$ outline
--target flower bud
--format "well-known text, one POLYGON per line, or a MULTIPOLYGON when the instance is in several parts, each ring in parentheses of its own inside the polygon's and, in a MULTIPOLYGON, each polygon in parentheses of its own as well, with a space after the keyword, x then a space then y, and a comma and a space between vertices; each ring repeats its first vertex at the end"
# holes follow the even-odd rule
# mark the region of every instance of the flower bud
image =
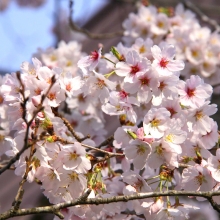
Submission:
POLYGON ((116 49, 115 47, 111 47, 111 51, 116 58, 120 61, 125 61, 125 60, 124 56, 119 53, 116 49))

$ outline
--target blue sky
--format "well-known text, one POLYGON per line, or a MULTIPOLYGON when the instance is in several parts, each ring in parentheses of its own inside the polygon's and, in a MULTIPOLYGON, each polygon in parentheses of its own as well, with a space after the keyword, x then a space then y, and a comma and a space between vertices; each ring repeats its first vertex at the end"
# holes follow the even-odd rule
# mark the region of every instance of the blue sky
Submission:
MULTIPOLYGON (((45 49, 55 44, 55 38, 52 33, 56 8, 55 4, 59 1, 61 8, 68 9, 69 0, 44 0, 47 2, 44 5, 38 8, 20 7, 12 0, 8 8, 4 11, 0 13, 0 70, 4 70, 8 72, 15 71, 19 69, 20 65, 23 61, 29 61, 32 54, 37 51, 37 48, 45 49)), ((74 20, 78 21, 82 24, 91 18, 93 14, 106 4, 107 0, 74 0, 74 20), (84 15, 86 10, 86 16, 84 15)))

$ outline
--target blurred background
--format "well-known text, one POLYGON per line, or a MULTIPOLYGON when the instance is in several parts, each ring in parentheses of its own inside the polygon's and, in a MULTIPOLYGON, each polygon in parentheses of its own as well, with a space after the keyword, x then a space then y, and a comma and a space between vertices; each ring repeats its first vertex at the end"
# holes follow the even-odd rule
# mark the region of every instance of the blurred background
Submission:
MULTIPOLYGON (((104 39, 94 40, 84 37, 80 34, 71 30, 68 23, 69 9, 69 0, 0 0, 0 74, 8 73, 19 70, 20 66, 23 61, 30 61, 33 53, 37 52, 39 48, 44 50, 50 47, 56 47, 59 41, 63 40, 67 42, 71 40, 78 39, 82 40, 82 50, 88 53, 97 48, 99 43, 103 44, 106 50, 111 46, 117 44, 121 39, 120 35, 109 39, 104 39)), ((94 33, 101 33, 122 31, 122 23, 127 17, 129 13, 136 10, 137 0, 75 0, 73 3, 73 9, 72 20, 79 26, 85 28, 94 33)), ((0 212, 4 212, 10 208, 19 184, 20 178, 9 172, 14 171, 8 171, 2 174, 0 181, 0 212)), ((24 197, 21 208, 27 208, 49 204, 46 198, 43 197, 39 185, 26 183, 24 197)), ((220 0, 190 0, 208 16, 220 23, 220 0)), ((176 6, 180 1, 175 0, 152 0, 151 3, 157 6, 176 6)), ((44 215, 26 216, 13 218, 16 220, 39 219, 53 219, 53 215, 44 215)), ((216 97, 216 100, 220 98, 216 97)))

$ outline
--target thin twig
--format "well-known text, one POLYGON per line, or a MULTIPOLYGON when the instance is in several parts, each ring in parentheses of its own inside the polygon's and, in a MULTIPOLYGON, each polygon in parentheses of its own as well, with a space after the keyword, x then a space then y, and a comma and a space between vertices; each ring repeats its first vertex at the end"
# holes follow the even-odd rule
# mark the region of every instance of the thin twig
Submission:
POLYGON ((113 138, 115 137, 111 136, 109 137, 98 146, 96 147, 98 148, 102 148, 100 147, 105 146, 111 143, 113 143, 111 142, 115 139, 113 138))
MULTIPOLYGON (((120 153, 115 153, 103 150, 104 149, 100 149, 96 147, 92 147, 92 146, 81 143, 80 143, 81 145, 92 150, 94 150, 108 155, 107 158, 109 158, 117 156, 124 156, 124 154, 120 153)), ((67 141, 62 139, 63 138, 57 137, 56 136, 56 140, 59 141, 64 144, 74 144, 74 142, 67 141)))
POLYGON ((71 0, 69 2, 69 24, 71 28, 73 31, 77 31, 77 32, 85 34, 87 36, 92 39, 103 39, 112 38, 120 36, 123 36, 123 31, 119 31, 110 33, 100 34, 92 33, 89 31, 83 28, 78 27, 74 22, 72 19, 73 7, 73 1, 71 0))
MULTIPOLYGON (((5 165, 9 163, 10 160, 5 160, 1 161, 0 165, 0 169, 4 167, 5 165)), ((15 170, 15 168, 16 167, 13 166, 9 167, 9 170, 15 170)))
POLYGON ((98 151, 108 155, 108 159, 109 158, 117 156, 124 156, 124 154, 120 153, 115 153, 111 152, 96 148, 97 147, 94 147, 84 144, 81 143, 81 145, 90 149, 98 151))
POLYGON ((52 108, 52 110, 55 115, 56 116, 63 120, 64 123, 70 132, 73 136, 74 138, 75 136, 75 139, 79 142, 81 142, 81 138, 77 135, 73 128, 67 119, 60 114, 58 112, 56 109, 52 108))
POLYGON ((29 98, 27 97, 26 99, 25 94, 25 86, 21 79, 21 74, 19 70, 18 72, 17 70, 16 75, 21 87, 20 91, 19 91, 23 99, 23 102, 21 103, 20 104, 22 108, 23 112, 22 110, 22 117, 26 124, 28 124, 26 117, 27 113, 26 104, 29 98))

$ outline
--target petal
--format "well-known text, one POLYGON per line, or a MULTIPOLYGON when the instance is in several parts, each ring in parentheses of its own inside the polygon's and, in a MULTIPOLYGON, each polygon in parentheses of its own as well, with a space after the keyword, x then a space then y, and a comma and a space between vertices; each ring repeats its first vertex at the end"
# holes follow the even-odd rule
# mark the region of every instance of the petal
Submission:
POLYGON ((161 60, 162 56, 161 50, 157 45, 153 45, 155 46, 151 47, 151 51, 154 58, 155 59, 157 60, 161 60))

